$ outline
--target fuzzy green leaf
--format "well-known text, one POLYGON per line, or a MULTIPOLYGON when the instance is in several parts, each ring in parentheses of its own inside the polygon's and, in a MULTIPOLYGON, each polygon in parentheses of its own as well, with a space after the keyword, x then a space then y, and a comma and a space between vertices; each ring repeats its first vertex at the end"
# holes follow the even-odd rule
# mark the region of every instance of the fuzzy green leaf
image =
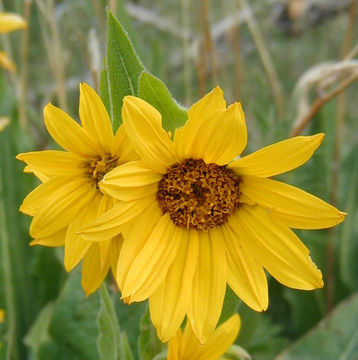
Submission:
POLYGON ((109 93, 109 112, 113 125, 114 131, 117 130, 122 121, 121 114, 121 110, 124 96, 129 95, 138 96, 138 83, 139 77, 144 68, 136 54, 134 49, 125 31, 109 10, 108 12, 108 27, 107 50, 107 73, 109 93))
POLYGON ((127 360, 134 360, 133 354, 132 354, 129 342, 125 332, 121 332, 120 340, 121 344, 121 346, 120 359, 127 360))
POLYGON ((358 252, 358 246, 356 234, 356 227, 357 223, 354 216, 357 212, 358 204, 358 190, 356 185, 358 176, 358 159, 356 155, 358 150, 358 146, 354 146, 344 163, 342 174, 343 181, 342 188, 346 194, 346 198, 344 202, 344 206, 343 210, 349 214, 341 226, 341 233, 339 237, 339 251, 340 249, 339 257, 340 275, 343 282, 353 291, 358 289, 358 284, 357 280, 358 274, 358 264, 356 260, 356 255, 358 252))
POLYGON ((139 97, 148 102, 160 112, 162 116, 162 123, 165 130, 174 132, 175 129, 184 125, 187 119, 187 111, 175 101, 171 95, 168 89, 162 81, 148 72, 143 72, 139 79, 139 97))
POLYGON ((332 313, 321 321, 317 326, 300 339, 291 345, 277 357, 277 360, 346 360, 355 359, 358 352, 358 330, 357 326, 358 312, 358 293, 338 305, 332 313))
POLYGON ((239 307, 241 302, 239 298, 237 296, 231 289, 231 288, 227 286, 224 302, 221 315, 219 320, 218 325, 221 324, 231 317, 237 311, 239 307))
POLYGON ((141 330, 139 340, 139 351, 141 360, 152 360, 155 356, 163 351, 165 346, 159 340, 156 335, 156 332, 151 322, 149 311, 149 309, 147 309, 143 316, 141 320, 140 329, 141 330))
POLYGON ((49 328, 49 333, 51 340, 43 344, 39 350, 39 359, 78 359, 97 360, 99 356, 97 349, 96 343, 99 333, 96 319, 99 310, 100 300, 97 292, 86 298, 80 283, 81 274, 76 271, 72 271, 56 303, 49 328))
POLYGON ((103 68, 100 74, 99 88, 100 92, 100 96, 106 108, 108 113, 110 113, 111 106, 110 105, 109 91, 108 74, 106 59, 105 58, 103 68))
POLYGON ((120 352, 120 330, 119 326, 112 301, 109 294, 105 283, 103 283, 100 290, 101 298, 101 306, 97 321, 98 321, 99 332, 98 343, 98 349, 101 359, 111 359, 116 360, 122 358, 119 356, 120 352))
POLYGON ((49 325, 54 311, 54 303, 49 303, 43 308, 24 339, 24 343, 31 349, 32 355, 35 359, 38 358, 38 351, 41 345, 50 339, 48 332, 49 325))

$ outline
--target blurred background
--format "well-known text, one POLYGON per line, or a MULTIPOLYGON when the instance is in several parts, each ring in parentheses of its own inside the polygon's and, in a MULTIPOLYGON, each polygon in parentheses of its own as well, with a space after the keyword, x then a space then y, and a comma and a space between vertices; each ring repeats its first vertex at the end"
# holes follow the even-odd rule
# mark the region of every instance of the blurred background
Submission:
MULTIPOLYGON (((0 318, 0 359, 98 359, 96 344, 99 332, 96 316, 100 308, 100 295, 95 294, 86 299, 79 283, 78 270, 69 276, 63 269, 63 250, 40 247, 30 248, 28 230, 31 219, 17 212, 22 200, 37 184, 32 175, 22 173, 23 165, 14 159, 18 152, 48 149, 54 147, 44 126, 42 108, 50 101, 78 119, 79 83, 85 81, 98 89, 98 80, 105 54, 106 34, 106 6, 111 9, 125 28, 146 68, 164 81, 175 98, 187 107, 218 84, 223 88, 227 102, 242 101, 249 129, 247 153, 290 136, 322 132, 326 134, 323 145, 306 165, 280 178, 315 194, 349 214, 344 223, 334 229, 296 232, 311 251, 312 258, 324 274, 325 288, 310 292, 287 289, 270 278, 270 305, 267 313, 259 314, 238 303, 234 303, 244 320, 237 343, 248 351, 252 358, 260 360, 279 359, 358 359, 358 244, 357 240, 358 118, 358 25, 358 2, 354 0, 260 0, 191 1, 151 0, 0 0, 0 11, 16 12, 24 17, 29 25, 26 30, 0 35, 0 48, 9 54, 17 66, 17 72, 0 70, 0 117, 10 117, 10 123, 0 134, 0 308, 5 311, 4 319, 0 318), (316 355, 310 357, 304 352, 315 347, 316 355)), ((125 331, 136 356, 136 345, 150 325, 145 311, 146 304, 122 305, 112 281, 108 279, 121 329, 125 331)), ((154 355, 162 346, 154 339, 150 339, 154 355)))

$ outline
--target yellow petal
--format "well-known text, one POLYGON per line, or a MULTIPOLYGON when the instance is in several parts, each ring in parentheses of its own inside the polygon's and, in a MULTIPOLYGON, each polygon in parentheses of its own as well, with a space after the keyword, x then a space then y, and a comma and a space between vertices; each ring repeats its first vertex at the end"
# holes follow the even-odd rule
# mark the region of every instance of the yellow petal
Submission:
POLYGON ((182 160, 192 157, 192 150, 196 147, 195 141, 199 138, 201 133, 205 127, 207 119, 214 113, 220 111, 224 111, 226 108, 226 103, 224 99, 222 90, 218 87, 216 87, 209 93, 192 106, 188 111, 188 120, 184 126, 176 130, 174 136, 174 141, 176 150, 178 157, 182 160))
POLYGON ((166 132, 162 127, 160 113, 153 107, 141 99, 131 96, 126 96, 123 103, 122 112, 123 120, 127 134, 135 149, 149 168, 160 173, 164 174, 169 166, 176 162, 174 150, 174 145, 166 132))
POLYGON ((168 213, 160 218, 152 232, 135 258, 129 270, 124 283, 122 294, 123 297, 131 296, 131 301, 142 301, 150 297, 164 280, 167 275, 169 269, 177 255, 181 242, 185 237, 185 229, 175 226, 171 220, 168 213))
POLYGON ((110 185, 100 186, 102 192, 107 195, 115 199, 126 201, 134 201, 139 200, 145 198, 149 196, 155 197, 158 190, 158 184, 148 184, 148 185, 136 187, 126 187, 124 188, 116 186, 110 185))
MULTIPOLYGON (((101 267, 105 266, 110 258, 109 257, 109 253, 111 245, 112 239, 108 239, 98 243, 100 248, 101 267)), ((111 262, 110 263, 111 265, 111 262)))
POLYGON ((157 192, 158 188, 157 184, 163 176, 151 170, 141 161, 134 161, 119 166, 106 174, 102 181, 100 183, 100 187, 101 191, 110 196, 120 200, 129 201, 136 200, 157 192))
POLYGON ((126 133, 124 125, 121 125, 118 129, 115 136, 113 141, 111 150, 111 154, 114 155, 118 156, 118 163, 124 163, 135 160, 139 159, 139 156, 135 151, 126 133))
POLYGON ((179 353, 180 349, 181 339, 182 335, 180 329, 179 329, 177 333, 170 341, 168 345, 168 355, 166 360, 180 360, 179 353))
POLYGON ((207 120, 200 132, 197 136, 193 143, 192 157, 202 159, 207 163, 215 163, 219 165, 225 165, 231 161, 242 152, 246 145, 247 141, 247 132, 244 114, 240 103, 234 103, 228 107, 225 111, 216 112, 210 117, 207 120))
POLYGON ((122 246, 124 239, 122 235, 121 234, 117 236, 113 238, 112 237, 109 253, 112 273, 114 277, 116 277, 117 271, 117 266, 122 246))
POLYGON ((157 200, 153 197, 149 196, 146 198, 132 202, 121 202, 116 205, 110 210, 95 220, 85 225, 79 230, 79 234, 84 237, 88 241, 102 241, 115 236, 119 234, 127 223, 134 219, 152 203, 157 200))
POLYGON ((238 235, 227 225, 223 227, 223 230, 225 239, 226 253, 228 265, 228 284, 240 299, 253 309, 257 311, 263 311, 267 309, 268 305, 268 288, 266 276, 264 270, 260 264, 258 264, 254 256, 249 252, 244 244, 244 240, 238 235))
MULTIPOLYGON (((15 73, 17 70, 17 68, 15 64, 10 58, 6 52, 4 52, 0 51, 0 67, 1 67, 11 72, 15 73)), ((1 28, 1 24, 0 26, 1 28)))
POLYGON ((105 278, 108 272, 110 266, 109 262, 103 267, 101 266, 100 251, 98 243, 92 243, 90 248, 84 257, 82 265, 82 277, 81 284, 87 296, 96 291, 101 284, 105 278))
POLYGON ((287 227, 279 223, 266 211, 257 206, 250 206, 242 204, 239 210, 232 217, 235 224, 235 231, 245 239, 245 245, 249 250, 251 254, 255 254, 255 258, 264 266, 271 275, 284 285, 293 288, 307 290, 323 287, 322 275, 310 258, 309 251, 296 235, 287 227))
POLYGON ((52 177, 46 174, 42 173, 41 173, 38 171, 31 168, 32 167, 28 165, 27 164, 23 170, 24 173, 31 173, 37 177, 41 182, 45 182, 51 178, 52 177))
POLYGON ((262 178, 246 176, 242 176, 242 182, 240 185, 240 190, 251 202, 256 204, 263 208, 271 210, 283 223, 290 227, 302 229, 318 229, 330 227, 336 225, 344 220, 346 215, 322 200, 298 188, 274 180, 262 178))
POLYGON ((54 178, 41 184, 28 194, 20 207, 20 211, 26 214, 33 216, 43 204, 47 203, 50 198, 55 197, 59 199, 62 197, 62 187, 65 187, 68 183, 68 179, 64 178, 54 178))
POLYGON ((96 218, 97 210, 100 204, 102 197, 99 193, 87 207, 80 212, 73 220, 69 225, 65 241, 65 250, 64 263, 66 271, 71 271, 82 259, 87 252, 91 245, 91 243, 85 240, 77 234, 80 227, 92 220, 96 218))
POLYGON ((223 244, 224 240, 221 232, 212 229, 209 233, 201 232, 199 240, 199 254, 196 272, 194 277, 191 301, 191 305, 189 309, 188 316, 193 331, 201 343, 205 343, 213 333, 222 310, 223 302, 225 296, 227 273, 227 266, 225 250, 223 244))
POLYGON ((48 236, 44 238, 37 238, 30 242, 30 246, 40 245, 50 247, 59 247, 64 245, 65 244, 65 240, 67 229, 68 228, 63 228, 55 233, 48 236))
MULTIPOLYGON (((111 265, 112 265, 111 258, 111 256, 109 252, 111 249, 112 242, 112 238, 108 238, 107 240, 100 241, 99 243, 101 259, 101 267, 106 266, 109 260, 111 265)), ((102 215, 108 211, 114 206, 113 199, 105 195, 101 195, 101 200, 98 206, 97 207, 97 213, 96 217, 102 216, 102 215)), ((114 203, 117 204, 118 202, 114 203)))
POLYGON ((192 282, 196 267, 199 245, 197 232, 193 230, 186 232, 181 242, 177 256, 169 270, 165 279, 161 285, 149 299, 150 311, 151 317, 153 324, 157 330, 158 337, 162 342, 166 342, 175 335, 183 320, 188 309, 192 287, 192 282))
POLYGON ((0 14, 0 33, 2 33, 11 32, 19 29, 23 29, 27 27, 27 24, 25 20, 19 15, 14 13, 9 13, 3 12, 1 13, 0 14))
POLYGON ((112 127, 107 111, 100 97, 90 86, 85 83, 80 83, 80 100, 79 111, 81 123, 83 128, 102 151, 102 153, 111 153, 111 149, 114 138, 112 127))
POLYGON ((200 354, 196 359, 201 360, 217 359, 226 352, 229 347, 233 344, 239 332, 241 322, 240 318, 238 314, 235 314, 232 316, 216 329, 214 335, 208 339, 206 343, 200 347, 200 354))
POLYGON ((197 360, 198 356, 200 356, 200 348, 203 346, 199 341, 192 330, 191 326, 189 321, 187 321, 185 326, 184 331, 181 337, 181 341, 179 353, 179 359, 190 359, 197 360))
POLYGON ((44 109, 45 124, 49 133, 56 142, 63 148, 68 151, 72 152, 85 158, 91 157, 95 157, 100 153, 101 149, 94 143, 86 132, 68 115, 65 112, 49 103, 44 109))
POLYGON ((88 183, 86 179, 78 179, 69 181, 51 196, 48 199, 46 203, 42 205, 36 213, 30 227, 30 235, 35 238, 41 237, 45 237, 68 225, 72 220, 86 205, 90 204, 96 192, 95 187, 88 183))
POLYGON ((45 173, 50 176, 71 176, 73 177, 81 175, 86 175, 88 172, 86 168, 86 162, 80 157, 72 153, 62 151, 50 150, 40 151, 24 153, 19 154, 15 157, 19 160, 23 161, 29 165, 32 170, 37 171, 41 173, 45 173))
POLYGON ((249 175, 263 177, 268 177, 283 173, 296 168, 308 161, 323 140, 324 134, 320 133, 312 136, 300 136, 289 139, 270 145, 255 152, 231 163, 228 167, 232 169, 239 175, 249 175))
POLYGON ((162 212, 156 200, 155 200, 135 218, 135 227, 131 224, 123 229, 124 240, 118 262, 116 279, 119 289, 122 291, 128 272, 139 252, 140 252, 148 238, 157 224, 162 215, 162 212), (138 229, 142 229, 139 233, 138 229))
POLYGON ((103 180, 101 185, 116 185, 120 187, 137 187, 146 185, 156 183, 162 178, 162 175, 155 172, 149 169, 144 162, 140 161, 133 161, 119 166, 106 174, 103 180))

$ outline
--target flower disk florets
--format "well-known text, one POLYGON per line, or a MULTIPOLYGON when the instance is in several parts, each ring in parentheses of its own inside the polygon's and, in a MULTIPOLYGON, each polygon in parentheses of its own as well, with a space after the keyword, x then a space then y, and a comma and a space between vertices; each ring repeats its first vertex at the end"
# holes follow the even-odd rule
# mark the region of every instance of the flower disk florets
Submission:
POLYGON ((159 182, 157 195, 159 203, 164 213, 169 213, 174 224, 181 227, 192 228, 199 230, 207 231, 225 223, 230 215, 239 205, 239 192, 240 178, 231 170, 213 163, 207 164, 202 160, 187 159, 170 167, 167 172, 159 182))
POLYGON ((102 180, 106 173, 107 173, 113 169, 118 166, 118 159, 117 157, 113 157, 109 154, 105 154, 105 155, 91 159, 89 161, 88 165, 89 177, 93 179, 96 183, 97 189, 98 187, 98 183, 102 180))

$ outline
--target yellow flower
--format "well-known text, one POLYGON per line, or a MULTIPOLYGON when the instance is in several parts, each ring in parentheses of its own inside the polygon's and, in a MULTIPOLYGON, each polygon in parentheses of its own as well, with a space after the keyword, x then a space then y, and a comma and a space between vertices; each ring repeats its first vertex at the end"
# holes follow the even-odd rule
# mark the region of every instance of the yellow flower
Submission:
POLYGON ((169 343, 167 360, 218 360, 235 340, 239 331, 241 323, 240 317, 236 314, 235 314, 215 330, 215 331, 210 337, 205 344, 200 344, 191 329, 191 328, 188 322, 185 327, 183 334, 180 329, 179 329, 176 335, 171 339, 169 343))
POLYGON ((17 158, 27 163, 25 172, 32 172, 44 182, 30 193, 24 200, 19 210, 34 217, 30 227, 30 234, 34 239, 30 245, 40 245, 54 247, 65 245, 65 266, 67 271, 72 270, 83 258, 82 269, 82 285, 87 295, 96 290, 107 274, 110 267, 114 273, 120 248, 122 244, 122 237, 119 233, 115 236, 104 237, 102 243, 92 243, 85 241, 77 235, 77 231, 82 225, 107 211, 115 205, 118 201, 102 193, 98 186, 99 182, 107 172, 118 165, 137 158, 136 154, 130 144, 122 125, 114 137, 109 117, 101 100, 95 91, 89 86, 81 83, 80 90, 80 101, 79 110, 82 127, 68 115, 60 109, 50 104, 45 107, 44 112, 45 123, 48 131, 55 141, 67 151, 51 150, 32 152, 19 154, 17 158))
POLYGON ((166 341, 175 335, 186 314, 196 335, 203 344, 213 333, 221 312, 227 283, 246 304, 260 312, 268 307, 268 288, 264 268, 281 283, 289 287, 308 290, 323 287, 322 275, 310 258, 309 251, 290 228, 313 229, 331 227, 343 221, 345 214, 314 196, 294 187, 268 178, 300 166, 310 158, 323 139, 323 134, 296 137, 269 146, 247 156, 237 159, 247 144, 247 133, 243 110, 238 102, 227 107, 221 88, 216 88, 188 110, 188 120, 184 126, 176 130, 173 141, 161 127, 161 114, 144 100, 130 96, 125 97, 122 111, 124 124, 129 138, 142 160, 124 164, 108 173, 100 183, 101 191, 126 202, 79 230, 89 240, 100 243, 103 236, 115 236, 121 229, 125 238, 119 258, 116 278, 125 302, 141 301, 149 298, 151 318, 161 340, 166 341))
MULTIPOLYGON (((0 33, 6 33, 21 29, 26 28, 27 25, 24 19, 20 16, 16 14, 10 13, 0 13, 0 33)), ((15 72, 16 68, 15 64, 14 64, 5 52, 0 51, 0 66, 10 71, 15 72)))
POLYGON ((0 309, 0 323, 3 323, 5 320, 5 316, 6 314, 4 310, 2 309, 0 309))
POLYGON ((8 126, 10 122, 10 118, 6 117, 0 117, 0 132, 4 130, 6 126, 8 126))

